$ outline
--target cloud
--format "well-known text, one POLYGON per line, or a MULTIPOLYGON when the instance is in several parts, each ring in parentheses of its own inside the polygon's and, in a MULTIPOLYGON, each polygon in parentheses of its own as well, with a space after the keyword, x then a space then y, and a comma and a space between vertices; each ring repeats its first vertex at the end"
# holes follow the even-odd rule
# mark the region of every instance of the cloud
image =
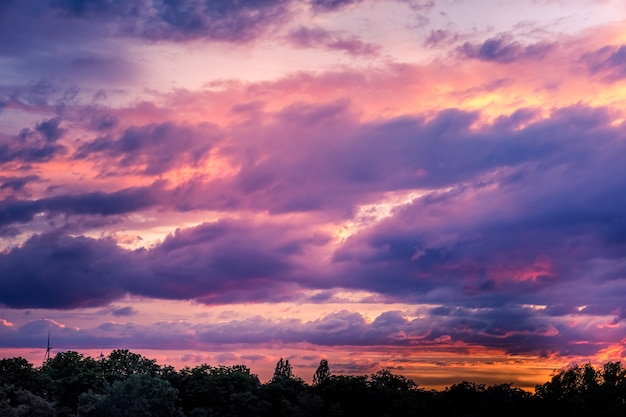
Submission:
POLYGON ((37 110, 47 109, 55 112, 58 116, 43 122, 44 129, 54 129, 53 132, 60 137, 63 131, 59 130, 60 115, 65 107, 70 105, 75 104, 75 100, 80 90, 75 84, 67 81, 60 81, 54 82, 45 77, 41 77, 36 81, 32 81, 25 85, 15 87, 7 96, 7 103, 18 108, 31 107, 37 110))
POLYGON ((312 28, 304 26, 292 31, 288 35, 288 39, 291 44, 299 48, 318 48, 341 51, 353 56, 375 56, 379 54, 381 48, 377 45, 363 42, 354 36, 346 37, 337 32, 330 31, 317 27, 312 28))
POLYGON ((99 131, 104 131, 109 130, 117 126, 118 122, 118 118, 113 115, 104 113, 100 114, 95 113, 97 114, 92 115, 90 119, 89 127, 94 130, 99 131))
POLYGON ((429 48, 433 48, 443 46, 448 46, 455 43, 458 40, 459 36, 457 33, 447 30, 441 29, 435 29, 430 31, 424 42, 425 46, 429 48))
POLYGON ((38 123, 35 130, 40 133, 47 142, 55 142, 59 140, 63 135, 63 130, 59 128, 59 126, 61 119, 58 117, 54 117, 54 118, 38 123))
MULTIPOLYGON (((107 0, 53 0, 44 4, 30 1, 5 4, 0 17, 5 17, 7 24, 5 32, 21 45, 38 44, 55 27, 63 24, 84 35, 83 42, 110 35, 121 37, 129 36, 150 41, 164 41, 185 42, 197 40, 237 43, 251 42, 288 22, 293 13, 294 6, 297 2, 290 0, 200 1, 194 0, 133 0, 124 2, 107 0), (17 20, 33 28, 29 33, 10 33, 17 20), (99 25, 85 25, 84 22, 97 22, 99 25), (24 20, 30 14, 31 21, 24 20)), ((311 0, 308 4, 314 13, 324 13, 335 12, 353 4, 358 4, 362 0, 311 0)), ((101 59, 98 54, 76 59, 74 63, 92 65, 101 59)), ((55 41, 69 42, 63 30, 55 41)))
POLYGON ((122 2, 102 0, 92 1, 59 0, 51 2, 51 6, 59 18, 70 18, 109 22, 117 27, 118 33, 154 40, 162 40, 183 41, 197 39, 234 42, 248 41, 283 20, 288 12, 288 2, 281 0, 243 1, 227 1, 219 2, 184 0, 154 1, 143 1, 137 0, 122 2))
MULTIPOLYGON (((114 347, 122 345, 134 349, 154 346, 204 350, 252 344, 260 348, 277 344, 308 346, 316 350, 351 347, 353 351, 375 348, 383 352, 400 348, 409 348, 415 352, 454 352, 460 354, 498 351, 513 355, 557 356, 578 355, 583 357, 596 354, 609 344, 604 335, 587 332, 583 316, 556 319, 548 317, 542 312, 528 307, 505 307, 496 309, 473 309, 457 308, 431 314, 421 314, 420 318, 409 319, 403 312, 395 310, 383 311, 372 320, 368 320, 359 312, 343 310, 321 315, 311 321, 292 318, 272 319, 258 315, 228 321, 193 323, 184 320, 160 321, 146 324, 115 322, 106 322, 90 328, 72 328, 61 323, 39 319, 11 326, 0 326, 0 333, 7 346, 42 346, 48 329, 52 328, 55 349, 64 346, 91 348, 114 347), (576 325, 567 324, 573 319, 583 323, 576 325), (589 342, 584 345, 578 342, 584 338, 589 342)), ((241 356, 243 360, 263 360, 265 356, 256 354, 241 356)), ((623 330, 613 327, 611 338, 624 337, 623 330)))
POLYGON ((29 175, 24 177, 0 177, 0 191, 3 190, 10 189, 14 191, 14 192, 23 190, 28 183, 35 182, 39 181, 41 178, 36 175, 29 175))
MULTIPOLYGON (((159 244, 141 252, 108 249, 109 264, 116 265, 120 256, 128 266, 127 281, 118 284, 115 294, 131 293, 156 298, 196 299, 209 304, 270 299, 275 301, 293 299, 301 288, 326 289, 332 286, 365 290, 414 301, 479 306, 514 304, 551 304, 569 276, 582 283, 615 281, 623 269, 619 260, 624 253, 623 193, 624 183, 618 156, 623 152, 623 132, 613 124, 606 109, 577 106, 555 110, 548 118, 536 120, 532 111, 503 116, 490 125, 473 126, 479 114, 453 109, 442 111, 430 119, 415 117, 359 124, 352 119, 344 102, 321 106, 293 105, 276 114, 274 123, 249 131, 244 128, 233 136, 241 146, 224 150, 226 157, 241 168, 230 177, 189 182, 165 191, 159 183, 149 187, 134 187, 111 193, 96 192, 28 200, 5 199, 1 205, 0 225, 31 222, 37 213, 108 216, 138 212, 152 207, 181 210, 242 209, 260 213, 308 213, 313 223, 284 224, 246 220, 213 222, 176 231, 159 244), (339 222, 351 219, 361 204, 371 204, 372 193, 417 189, 427 191, 394 209, 390 216, 369 220, 338 245, 327 233, 315 233, 315 216, 339 222), (309 260, 321 250, 333 251, 332 261, 321 265, 309 260), (606 261, 600 268, 593 264, 598 258, 606 261)), ((166 145, 176 134, 159 135, 154 132, 181 132, 177 126, 152 125, 125 130, 117 141, 107 141, 99 152, 143 157, 166 145)), ((7 267, 18 269, 19 261, 45 234, 2 256, 7 267)), ((54 265, 54 258, 36 250, 31 257, 46 257, 46 264, 54 265)), ((75 238, 48 238, 52 247, 75 238)), ((587 304, 580 295, 571 297, 568 303, 587 304)), ((112 242, 87 239, 93 248, 112 242)), ((76 277, 82 274, 77 262, 76 277)))
POLYGON ((22 129, 18 135, 5 142, 0 141, 0 163, 17 162, 44 162, 49 161, 59 155, 63 155, 67 150, 66 146, 56 143, 63 135, 63 129, 59 128, 60 120, 59 116, 36 124, 35 130, 27 128, 22 129))
POLYGON ((214 40, 235 41, 246 41, 255 38, 263 31, 284 19, 287 11, 285 2, 278 0, 248 1, 238 2, 209 2, 202 4, 194 2, 181 0, 157 4, 156 16, 158 20, 158 24, 145 30, 134 28, 134 32, 151 39, 175 39, 206 38, 214 40))
MULTIPOLYGON (((197 166, 204 158, 220 135, 216 127, 206 124, 195 127, 177 125, 170 122, 134 127, 128 127, 117 139, 109 135, 102 136, 79 146, 74 156, 77 159, 83 159, 93 155, 98 156, 102 154, 106 158, 105 165, 111 166, 111 158, 117 159, 118 166, 128 169, 143 167, 142 172, 147 175, 157 175, 180 166, 197 166)), ((104 118, 94 122, 99 129, 110 127, 115 119, 104 118)))
POLYGON ((111 241, 106 239, 96 240, 84 237, 73 238, 55 233, 32 236, 19 248, 15 248, 8 254, 0 255, 0 268, 4 273, 0 283, 1 292, 0 303, 12 308, 24 308, 30 306, 49 308, 67 309, 102 305, 122 296, 124 292, 122 283, 130 277, 121 265, 128 256, 111 241))
POLYGON ((185 299, 195 299, 206 304, 218 304, 240 301, 252 302, 263 300, 277 301, 291 299, 297 295, 299 276, 306 272, 299 269, 302 248, 307 241, 278 225, 263 225, 245 222, 220 221, 215 223, 208 223, 185 230, 178 230, 169 236, 159 245, 148 253, 150 260, 149 268, 154 277, 145 276, 146 281, 133 282, 131 290, 148 296, 185 299), (154 286, 148 282, 162 284, 154 286))
POLYGON ((0 281, 0 302, 12 308, 34 307, 68 309, 90 306, 103 306, 128 293, 155 298, 174 299, 192 299, 209 304, 243 301, 251 302, 272 300, 277 301, 291 299, 297 295, 298 265, 301 254, 298 247, 306 243, 284 232, 277 226, 262 226, 241 222, 217 222, 177 231, 154 248, 131 251, 118 247, 112 238, 95 239, 82 236, 76 237, 63 234, 62 230, 33 236, 21 245, 0 255, 0 270, 7 272, 0 281))
POLYGON ((158 185, 150 187, 134 187, 110 193, 94 192, 75 195, 62 195, 34 200, 20 200, 13 198, 8 198, 0 202, 0 225, 7 225, 15 223, 27 223, 32 221, 36 215, 42 213, 71 215, 78 214, 109 216, 129 213, 156 205, 158 201, 158 185))
POLYGON ((311 0, 310 2, 313 9, 317 11, 325 11, 323 12, 331 11, 335 11, 345 7, 353 4, 357 4, 362 2, 362 0, 311 0))
POLYGON ((472 130, 470 126, 478 120, 479 113, 451 109, 439 112, 430 120, 417 116, 359 124, 350 112, 350 107, 344 102, 319 105, 292 105, 280 111, 276 116, 274 123, 250 131, 242 130, 237 135, 238 147, 229 148, 225 155, 233 165, 242 167, 234 177, 211 182, 193 181, 180 185, 175 191, 178 204, 189 209, 263 208, 275 213, 293 212, 334 211, 349 212, 372 198, 372 193, 448 186, 503 166, 520 164, 552 151, 552 146, 533 139, 524 140, 519 132, 507 131, 503 119, 496 129, 472 130), (511 135, 510 140, 502 141, 497 137, 511 135), (298 141, 284 140, 297 136, 298 141))
POLYGON ((53 9, 66 16, 81 17, 86 17, 97 16, 105 14, 132 14, 137 13, 137 9, 141 2, 137 1, 122 2, 113 0, 53 0, 48 3, 53 9))
POLYGON ((586 52, 581 56, 580 60, 587 65, 589 73, 594 74, 604 74, 606 81, 611 82, 626 78, 626 45, 615 46, 605 46, 593 52, 586 52))
POLYGON ((134 309, 134 308, 130 306, 125 306, 127 307, 122 307, 114 309, 111 313, 113 316, 118 317, 124 317, 133 316, 139 313, 138 312, 138 311, 134 309))
POLYGON ((20 230, 18 228, 9 226, 10 227, 0 227, 0 237, 5 238, 11 238, 16 236, 20 234, 20 230))
POLYGON ((498 37, 488 39, 480 44, 475 44, 467 42, 458 48, 459 53, 468 58, 476 59, 504 64, 512 63, 519 60, 526 59, 541 60, 555 45, 543 42, 527 45, 523 45, 515 41, 509 35, 502 35, 498 37))
MULTIPOLYGON (((619 129, 609 127, 605 112, 577 107, 559 110, 551 118, 531 124, 515 133, 509 132, 505 142, 500 142, 485 132, 476 136, 459 134, 454 141, 460 152, 446 152, 446 175, 450 184, 461 184, 448 191, 439 191, 414 200, 374 227, 353 235, 335 252, 334 261, 340 269, 341 285, 390 294, 405 298, 411 294, 420 302, 453 303, 452 297, 472 305, 487 306, 510 302, 548 304, 556 300, 556 290, 570 280, 600 279, 599 271, 583 273, 597 257, 606 258, 605 273, 614 268, 620 270, 619 256, 626 250, 618 236, 613 237, 611 230, 622 230, 623 200, 619 191, 624 185, 620 166, 612 153, 623 146, 619 129), (591 134, 603 140, 602 151, 585 139, 591 134), (463 146, 472 142, 481 149, 463 150, 463 146), (576 261, 571 258, 571 244, 576 246, 576 261), (463 158, 471 154, 471 164, 463 158), (541 170, 536 170, 536 163, 541 163, 541 170)), ((424 167, 429 176, 436 175, 436 165, 424 167)), ((427 153, 436 162, 437 147, 427 153)), ((584 304, 580 296, 575 296, 569 302, 584 304)), ((445 138, 439 137, 437 144, 453 150, 445 144, 445 138)))

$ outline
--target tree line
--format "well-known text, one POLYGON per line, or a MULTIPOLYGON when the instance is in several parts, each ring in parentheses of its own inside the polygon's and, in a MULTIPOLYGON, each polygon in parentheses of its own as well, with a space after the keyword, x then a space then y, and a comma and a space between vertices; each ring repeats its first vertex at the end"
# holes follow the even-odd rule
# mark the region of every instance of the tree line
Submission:
POLYGON ((509 384, 487 385, 464 381, 441 390, 423 390, 413 381, 384 369, 370 375, 333 375, 326 359, 321 361, 310 384, 295 375, 288 360, 281 358, 276 365, 273 377, 264 383, 244 365, 226 366, 198 365, 177 370, 170 366, 157 365, 156 361, 126 350, 114 350, 108 356, 95 359, 73 351, 59 353, 37 368, 22 357, 0 359, 0 416, 5 417, 249 417, 377 416, 524 416, 548 412, 572 416, 624 416, 626 409, 626 369, 618 362, 608 362, 598 369, 590 364, 576 365, 561 371, 547 382, 537 385, 533 394, 509 384))

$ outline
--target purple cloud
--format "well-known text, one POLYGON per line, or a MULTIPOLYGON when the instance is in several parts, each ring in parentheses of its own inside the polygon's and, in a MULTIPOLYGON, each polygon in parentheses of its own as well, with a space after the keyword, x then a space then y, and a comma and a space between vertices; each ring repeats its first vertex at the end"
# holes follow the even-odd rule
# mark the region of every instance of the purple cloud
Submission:
POLYGON ((75 84, 67 82, 53 82, 47 78, 43 77, 35 81, 31 82, 25 85, 13 87, 6 97, 6 103, 13 105, 18 108, 32 107, 38 110, 44 109, 57 114, 56 117, 47 121, 48 129, 53 128, 57 134, 63 133, 58 128, 64 108, 73 104, 79 92, 79 88, 75 84))
POLYGON ((122 307, 114 309, 111 313, 113 316, 118 317, 124 317, 133 316, 137 314, 138 312, 134 308, 130 306, 125 306, 127 307, 122 307))
POLYGON ((424 42, 425 46, 431 48, 443 46, 448 46, 454 43, 458 40, 459 36, 457 33, 448 30, 440 29, 430 31, 424 42))
POLYGON ((3 278, 0 282, 0 303, 12 308, 25 308, 31 306, 64 309, 104 305, 124 295, 123 282, 130 277, 119 264, 130 257, 111 240, 96 240, 84 237, 73 238, 55 233, 30 237, 20 248, 15 248, 8 254, 0 255, 0 268, 3 272, 3 278))
POLYGON ((310 3, 314 10, 327 12, 328 11, 335 11, 347 6, 360 3, 363 0, 311 0, 310 3))
POLYGON ((552 49, 554 45, 546 43, 539 43, 528 45, 523 45, 515 41, 510 36, 502 35, 498 37, 488 39, 480 44, 475 44, 467 42, 458 48, 459 53, 464 56, 469 58, 506 64, 523 59, 531 59, 540 60, 552 49))
MULTIPOLYGON (((117 139, 110 135, 102 136, 79 146, 73 158, 81 159, 100 154, 105 155, 106 165, 110 166, 111 158, 118 158, 118 166, 127 169, 144 166, 142 173, 148 175, 161 174, 176 167, 183 165, 196 166, 207 153, 220 135, 216 127, 208 124, 195 127, 181 126, 167 122, 160 124, 153 124, 137 127, 128 127, 117 139)), ((105 127, 113 123, 104 119, 105 127)), ((103 128, 101 119, 98 127, 103 128)))
POLYGON ((256 37, 269 26, 273 26, 283 20, 287 12, 286 2, 282 0, 273 0, 230 2, 210 2, 200 3, 182 0, 178 0, 156 4, 157 23, 145 29, 136 26, 129 31, 151 39, 159 40, 164 39, 176 40, 198 38, 206 38, 214 40, 233 41, 247 41, 256 37))
MULTIPOLYGON (((532 113, 518 112, 480 129, 470 128, 478 115, 450 109, 429 120, 407 118, 364 125, 353 123, 340 105, 322 107, 292 106, 278 115, 277 125, 257 130, 253 141, 243 140, 243 148, 224 151, 235 161, 249 158, 234 179, 192 183, 167 191, 157 187, 132 188, 109 194, 90 193, 33 200, 4 200, 2 210, 2 225, 28 222, 39 212, 110 216, 166 205, 182 210, 231 207, 276 212, 321 212, 344 218, 375 189, 381 191, 452 186, 451 190, 432 193, 398 210, 393 217, 354 235, 335 250, 330 275, 303 266, 301 257, 310 248, 327 246, 329 239, 299 235, 294 227, 261 226, 243 222, 218 222, 178 231, 153 248, 140 253, 108 251, 112 257, 124 255, 134 278, 118 288, 119 292, 166 298, 194 298, 210 304, 238 300, 289 299, 298 288, 328 288, 331 281, 334 286, 367 290, 394 297, 402 295, 421 302, 447 302, 485 306, 512 304, 550 304, 555 293, 576 270, 579 282, 611 282, 621 271, 618 260, 624 253, 624 183, 616 155, 623 153, 623 132, 611 124, 606 110, 579 106, 555 111, 550 118, 533 122, 520 129, 518 124, 532 119, 532 113), (301 139, 295 143, 281 142, 275 128, 301 139), (592 269, 594 258, 607 260, 601 271, 592 269), (598 147, 588 141, 589 134, 605 145, 598 147), (576 247, 576 258, 571 260, 571 247, 576 247), (254 155, 268 155, 255 162, 254 155), (495 202, 484 207, 483 200, 495 202)), ((129 143, 106 142, 106 148, 121 153, 152 152, 135 135, 158 147, 157 126, 124 133, 121 140, 129 143)), ((3 256, 7 266, 32 246, 28 244, 3 256)), ((580 295, 570 301, 588 305, 580 295)), ((88 240, 95 247, 101 243, 88 240)))
MULTIPOLYGON (((168 40, 183 41, 195 39, 207 39, 221 41, 237 42, 250 40, 262 33, 268 28, 284 20, 288 12, 288 1, 281 0, 206 2, 201 2, 186 0, 158 1, 148 1, 136 0, 125 2, 102 0, 91 1, 75 0, 57 0, 49 2, 51 16, 47 16, 46 6, 38 7, 39 17, 52 18, 81 28, 80 20, 108 23, 107 28, 113 28, 114 34, 135 36, 155 40, 168 40)), ((105 27, 96 30, 106 32, 105 27)), ((12 10, 8 7, 7 14, 12 10)))
POLYGON ((587 65, 588 71, 592 74, 596 74, 600 73, 605 74, 606 80, 609 82, 613 82, 621 79, 626 78, 626 45, 619 46, 606 46, 593 52, 587 52, 580 57, 581 61, 587 65))
POLYGON ((353 56, 376 56, 380 51, 380 46, 369 43, 366 43, 353 36, 347 37, 335 32, 325 30, 321 28, 315 28, 302 27, 289 33, 288 38, 289 42, 293 45, 300 48, 318 48, 341 51, 353 56))
POLYGON ((8 225, 14 223, 26 223, 31 222, 36 214, 43 212, 53 214, 63 214, 67 215, 78 214, 109 216, 129 213, 156 205, 159 199, 159 185, 149 187, 134 187, 111 193, 93 192, 76 195, 62 195, 34 200, 20 200, 13 198, 8 198, 0 202, 0 225, 8 225))
MULTIPOLYGON (((83 347, 115 347, 121 345, 137 348, 153 347, 168 348, 174 338, 176 348, 201 349, 217 346, 248 344, 262 346, 277 343, 306 343, 319 348, 348 347, 359 348, 385 345, 388 349, 410 347, 416 351, 434 349, 441 351, 466 353, 476 346, 498 349, 512 355, 571 355, 590 356, 596 354, 610 343, 605 335, 590 333, 582 326, 567 325, 568 319, 556 320, 530 307, 506 307, 491 309, 439 308, 417 319, 409 319, 401 312, 392 310, 381 313, 372 321, 366 320, 360 313, 343 310, 325 315, 310 321, 290 318, 272 319, 256 316, 235 320, 205 323, 192 323, 184 321, 158 322, 147 324, 107 322, 92 328, 81 329, 68 327, 46 320, 34 320, 20 326, 0 326, 0 335, 8 346, 41 346, 48 329, 52 328, 56 349, 64 346, 83 347)), ((624 330, 613 327, 611 339, 624 337, 624 330)), ((258 359, 259 354, 248 358, 258 359)))
POLYGON ((0 255, 0 270, 7 272, 0 281, 0 303, 15 308, 33 307, 67 309, 80 307, 105 305, 127 293, 164 299, 193 299, 210 304, 238 301, 279 300, 291 299, 297 294, 298 282, 307 280, 298 269, 299 248, 306 242, 286 236, 282 227, 260 226, 245 223, 219 222, 175 232, 154 248, 131 251, 120 248, 109 238, 96 239, 64 235, 62 230, 31 237, 21 246, 0 255), (269 245, 268 236, 275 236, 269 245))
POLYGON ((25 188, 28 183, 35 182, 39 181, 41 178, 36 175, 29 175, 22 177, 0 177, 0 191, 8 189, 13 190, 13 192, 21 191, 25 188))
POLYGON ((15 161, 24 162, 44 162, 52 159, 59 155, 65 154, 67 150, 66 146, 56 143, 63 135, 63 129, 59 128, 60 120, 59 116, 51 119, 37 123, 34 130, 27 128, 22 129, 18 135, 3 141, 0 135, 0 163, 6 163, 15 161))
MULTIPOLYGON (((291 6, 296 3, 292 0, 201 1, 185 0, 151 1, 135 0, 125 2, 104 0, 55 0, 45 3, 30 1, 6 3, 0 18, 4 17, 9 24, 5 32, 9 33, 12 18, 21 20, 28 15, 39 25, 28 24, 34 28, 30 34, 11 34, 11 38, 22 44, 36 43, 35 39, 59 25, 68 25, 90 38, 104 35, 131 36, 154 41, 175 41, 182 42, 200 39, 223 42, 249 42, 266 33, 270 29, 286 23, 291 14, 291 6), (99 22, 100 24, 87 27, 82 22, 99 22)), ((313 11, 321 13, 335 12, 351 4, 358 4, 362 0, 311 0, 309 4, 313 11)))

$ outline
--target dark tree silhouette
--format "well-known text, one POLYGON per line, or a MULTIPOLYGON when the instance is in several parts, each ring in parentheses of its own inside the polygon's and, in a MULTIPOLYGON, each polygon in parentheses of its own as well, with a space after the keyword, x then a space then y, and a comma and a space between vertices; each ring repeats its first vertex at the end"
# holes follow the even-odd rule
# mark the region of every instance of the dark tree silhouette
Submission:
POLYGON ((0 384, 0 416, 5 417, 56 417, 55 405, 30 391, 20 388, 14 385, 0 384))
POLYGON ((371 375, 371 380, 370 384, 374 387, 382 389, 386 389, 394 391, 407 391, 412 390, 418 388, 415 382, 400 375, 396 375, 392 373, 386 369, 382 369, 376 373, 371 375))
POLYGON ((313 377, 313 385, 317 385, 324 382, 326 380, 331 376, 331 373, 327 359, 322 359, 313 377))
POLYGON ((354 415, 365 416, 370 414, 372 407, 372 397, 368 390, 368 382, 366 376, 356 376, 332 375, 315 387, 315 391, 324 401, 325 414, 338 416, 345 415, 354 415))
POLYGON ((291 365, 288 360, 285 360, 281 357, 277 363, 275 369, 272 379, 272 381, 278 381, 288 379, 293 379, 293 373, 291 365))
POLYGON ((603 365, 600 389, 602 395, 600 400, 607 405, 611 403, 611 407, 617 408, 626 406, 626 369, 623 368, 620 362, 609 362, 603 365))
POLYGON ((11 385, 34 393, 42 393, 41 381, 39 373, 34 368, 27 360, 21 357, 14 358, 0 359, 0 385, 5 384, 11 385))
POLYGON ((113 350, 109 356, 100 361, 100 365, 108 382, 113 382, 119 380, 123 380, 127 378, 131 375, 140 374, 152 376, 157 376, 161 370, 160 366, 156 364, 156 360, 152 360, 124 349, 125 350, 113 350))
POLYGON ((47 391, 48 399, 57 403, 57 412, 60 417, 75 415, 77 410, 78 398, 81 394, 90 390, 94 392, 101 392, 104 386, 104 381, 99 363, 90 357, 84 357, 82 354, 72 351, 58 353, 54 358, 50 359, 43 365, 41 370, 43 378, 47 391))
POLYGON ((170 383, 158 377, 142 374, 132 374, 123 380, 119 380, 107 385, 102 394, 98 394, 91 391, 80 395, 78 409, 80 417, 184 417, 183 413, 176 405, 178 397, 178 391, 172 387, 170 383))
POLYGON ((608 362, 598 369, 588 363, 561 370, 546 383, 537 385, 534 394, 507 384, 487 386, 464 380, 441 391, 420 389, 414 381, 384 369, 370 375, 332 375, 326 359, 321 361, 310 386, 295 375, 288 360, 280 359, 270 380, 263 383, 244 365, 214 367, 206 364, 178 371, 170 366, 159 366, 155 361, 126 350, 117 350, 97 361, 73 351, 60 353, 36 369, 23 358, 0 359, 0 417, 227 417, 315 417, 319 416, 400 417, 423 417, 447 415, 477 417, 546 415, 589 416, 626 416, 626 371, 619 362, 608 362))
POLYGON ((189 413, 194 412, 199 415, 203 413, 214 414, 218 412, 226 412, 230 406, 233 396, 245 393, 256 393, 260 386, 260 382, 256 374, 251 373, 249 368, 243 365, 213 367, 205 364, 192 368, 185 368, 180 371, 180 381, 179 388, 181 392, 180 396, 183 409, 189 413))

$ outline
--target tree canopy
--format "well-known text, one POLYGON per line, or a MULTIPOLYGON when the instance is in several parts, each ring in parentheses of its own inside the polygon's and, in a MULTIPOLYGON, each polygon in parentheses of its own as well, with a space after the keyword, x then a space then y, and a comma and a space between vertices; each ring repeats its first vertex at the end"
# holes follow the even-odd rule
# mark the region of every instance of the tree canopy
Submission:
POLYGON ((127 350, 116 350, 96 360, 73 351, 59 353, 37 368, 21 357, 0 359, 0 417, 187 417, 253 416, 262 417, 286 416, 299 417, 357 415, 367 417, 464 415, 469 416, 523 416, 548 412, 573 416, 599 415, 606 416, 622 416, 626 411, 626 369, 618 362, 607 362, 599 368, 588 363, 561 370, 545 383, 537 385, 534 394, 506 383, 488 386, 468 381, 461 381, 440 391, 422 389, 412 380, 384 368, 369 375, 338 375, 331 373, 328 360, 321 360, 310 385, 295 375, 288 359, 279 358, 272 378, 264 383, 245 365, 228 366, 203 364, 178 370, 127 350))

